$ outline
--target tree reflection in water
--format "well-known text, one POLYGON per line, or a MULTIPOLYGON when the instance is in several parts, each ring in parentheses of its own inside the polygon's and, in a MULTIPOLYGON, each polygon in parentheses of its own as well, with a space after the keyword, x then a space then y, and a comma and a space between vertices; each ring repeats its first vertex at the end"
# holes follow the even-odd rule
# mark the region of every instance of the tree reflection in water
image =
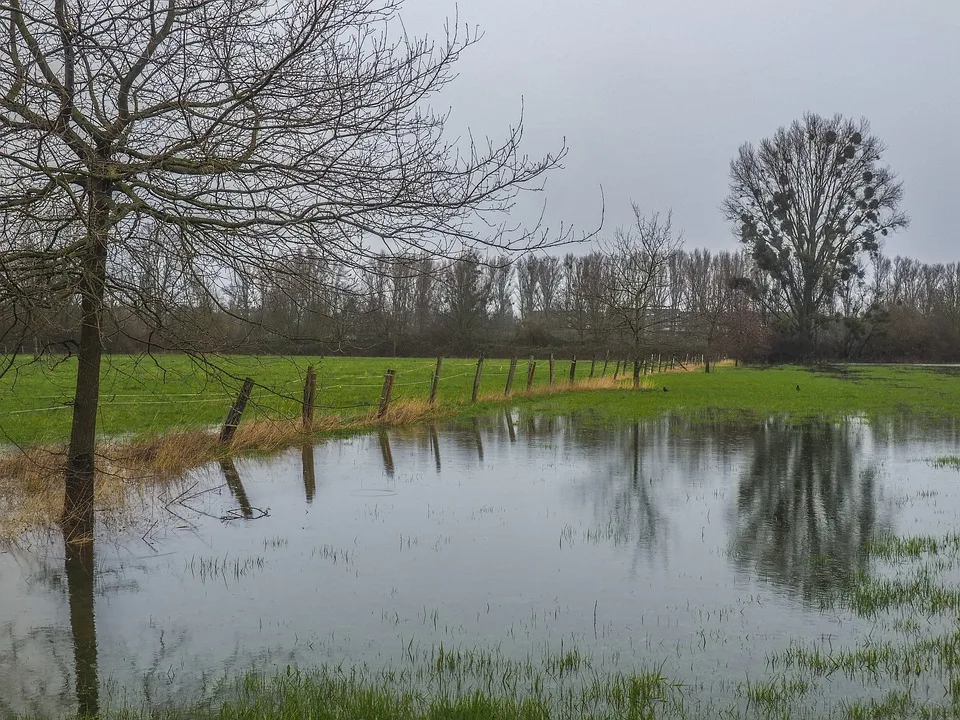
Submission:
POLYGON ((94 586, 95 564, 93 528, 91 523, 87 527, 64 527, 65 569, 69 606, 69 611, 74 653, 74 672, 78 715, 94 717, 99 711, 99 693, 97 647, 94 608, 94 586))
POLYGON ((739 484, 735 528, 731 538, 731 555, 735 566, 811 602, 829 593, 849 586, 859 571, 866 570, 865 543, 876 533, 889 530, 889 520, 878 512, 876 460, 862 447, 867 429, 854 423, 812 423, 793 425, 773 419, 762 424, 755 434, 739 484))

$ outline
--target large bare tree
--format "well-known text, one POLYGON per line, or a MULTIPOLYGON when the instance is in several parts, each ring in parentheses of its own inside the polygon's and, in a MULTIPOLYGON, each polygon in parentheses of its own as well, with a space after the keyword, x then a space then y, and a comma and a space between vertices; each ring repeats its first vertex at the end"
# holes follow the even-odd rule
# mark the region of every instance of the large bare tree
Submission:
POLYGON ((771 311, 788 321, 805 351, 813 346, 819 314, 833 301, 840 285, 852 276, 864 274, 859 259, 865 253, 877 253, 883 236, 908 224, 906 216, 899 210, 903 190, 894 173, 880 162, 884 146, 871 132, 867 120, 848 120, 839 115, 826 119, 810 112, 787 128, 781 127, 772 138, 762 140, 758 147, 745 143, 731 163, 730 191, 723 206, 726 217, 738 226, 738 234, 758 266, 769 278, 765 293, 757 293, 771 311))
POLYGON ((626 343, 634 362, 634 376, 636 384, 641 356, 651 330, 666 323, 671 317, 666 308, 670 285, 669 271, 675 257, 682 247, 684 237, 673 229, 671 212, 663 219, 658 212, 647 217, 635 202, 633 208, 635 223, 631 228, 617 228, 612 239, 604 248, 608 264, 607 272, 601 276, 601 285, 608 309, 612 326, 626 343))
MULTIPOLYGON (((453 28, 440 43, 406 36, 399 21, 399 0, 0 0, 0 270, 0 297, 7 313, 25 319, 44 307, 76 306, 78 367, 66 471, 65 524, 92 519, 94 458, 101 358, 112 312, 157 312, 156 281, 144 283, 119 270, 130 256, 152 250, 169 259, 191 294, 223 312, 230 312, 227 287, 248 287, 242 279, 294 277, 306 251, 319 264, 363 262, 382 250, 452 256, 477 243, 503 251, 539 244, 544 234, 513 230, 500 219, 521 189, 540 186, 543 174, 557 166, 565 151, 532 160, 520 152, 521 127, 511 128, 502 142, 445 139, 445 115, 432 111, 428 102, 453 78, 453 64, 476 36, 453 28)), ((148 339, 176 349, 176 338, 148 339)))

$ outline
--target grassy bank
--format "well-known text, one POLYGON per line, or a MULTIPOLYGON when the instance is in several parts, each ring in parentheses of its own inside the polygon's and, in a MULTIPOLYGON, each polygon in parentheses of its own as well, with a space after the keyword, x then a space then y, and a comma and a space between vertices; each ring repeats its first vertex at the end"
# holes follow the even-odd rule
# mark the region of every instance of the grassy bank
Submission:
MULTIPOLYGON (((436 361, 427 359, 238 357, 221 359, 217 368, 202 368, 184 356, 133 357, 112 356, 104 368, 99 428, 101 439, 97 500, 99 509, 122 508, 132 480, 146 482, 174 477, 188 469, 228 454, 272 451, 309 440, 299 424, 303 378, 309 363, 317 368, 317 413, 313 436, 354 432, 376 427, 435 421, 502 406, 509 360, 486 360, 477 404, 470 403, 476 360, 445 359, 436 406, 426 403, 436 361), (211 430, 219 425, 243 378, 249 376, 258 383, 231 449, 220 446, 211 430), (396 369, 395 400, 385 418, 375 416, 385 369, 396 369)), ((527 362, 519 363, 510 404, 534 412, 558 415, 577 412, 587 421, 614 425, 667 412, 753 420, 775 414, 798 420, 859 414, 871 416, 906 414, 940 420, 960 414, 960 379, 955 368, 891 366, 735 368, 727 364, 706 375, 698 367, 646 376, 640 392, 633 391, 627 374, 614 383, 612 364, 603 378, 588 379, 591 363, 579 363, 577 388, 569 386, 570 361, 556 361, 556 384, 550 387, 547 361, 539 360, 531 392, 526 392, 527 362)), ((0 442, 8 452, 0 454, 0 539, 13 539, 26 529, 55 523, 63 503, 60 476, 71 414, 69 400, 75 367, 72 360, 22 361, 0 380, 0 442)), ((594 375, 603 373, 599 362, 594 375)))
MULTIPOLYGON (((435 359, 269 357, 235 356, 210 360, 211 365, 201 365, 182 355, 140 356, 123 355, 106 357, 102 375, 99 432, 104 438, 146 438, 172 431, 210 427, 221 423, 245 376, 256 382, 244 419, 248 421, 261 419, 284 420, 300 416, 304 378, 309 364, 317 370, 317 415, 348 421, 366 416, 378 405, 386 369, 395 369, 394 402, 427 400, 436 363, 435 359)), ((22 360, 0 380, 0 441, 22 446, 63 442, 69 433, 76 366, 75 359, 46 358, 39 361, 22 360)), ((476 359, 445 359, 437 396, 440 407, 459 407, 470 402, 476 367, 476 359)), ((484 365, 479 394, 488 397, 502 397, 510 361, 489 358, 484 365)), ((544 390, 549 384, 548 361, 539 359, 532 387, 544 390)), ((569 381, 570 360, 557 360, 554 367, 557 386, 569 381)), ((513 389, 520 392, 526 389, 527 363, 518 364, 513 389)), ((578 363, 577 379, 589 376, 590 362, 578 363)), ((615 367, 611 363, 606 374, 612 377, 615 367)), ((597 376, 602 372, 602 361, 595 370, 597 376)))
MULTIPOLYGON (((309 363, 318 367, 317 414, 348 424, 369 415, 378 402, 385 369, 396 369, 395 401, 422 401, 428 397, 435 361, 428 359, 231 357, 218 360, 216 369, 200 367, 182 355, 150 357, 110 356, 103 371, 99 428, 102 438, 151 439, 165 433, 211 427, 220 423, 245 376, 257 382, 244 420, 287 420, 299 417, 304 374, 309 363)), ((834 417, 854 413, 872 415, 905 413, 942 418, 960 415, 960 368, 877 366, 738 368, 726 366, 711 372, 671 373, 651 378, 650 393, 609 392, 601 396, 568 394, 526 399, 540 409, 562 412, 590 408, 607 417, 627 419, 652 416, 668 411, 695 413, 711 410, 734 414, 834 417)), ((0 380, 0 444, 27 446, 64 442, 69 430, 75 361, 46 359, 36 363, 24 360, 0 380)), ((470 403, 476 360, 446 359, 439 388, 439 407, 462 412, 470 403)), ((485 365, 479 393, 489 399, 501 398, 510 362, 490 358, 485 365)), ((537 361, 533 387, 542 390, 548 385, 547 361, 537 361)), ((556 360, 556 382, 562 387, 569 376, 570 360, 556 360)), ((518 364, 514 390, 526 387, 526 360, 518 364)), ((581 360, 576 370, 579 379, 589 376, 590 362, 581 360)), ((612 362, 607 377, 615 371, 612 362)))

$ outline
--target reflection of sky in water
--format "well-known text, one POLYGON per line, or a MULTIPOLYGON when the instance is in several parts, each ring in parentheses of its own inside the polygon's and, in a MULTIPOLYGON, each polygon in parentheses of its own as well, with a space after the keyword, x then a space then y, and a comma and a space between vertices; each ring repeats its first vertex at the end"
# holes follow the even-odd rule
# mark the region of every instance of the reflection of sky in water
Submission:
MULTIPOLYGON (((934 469, 923 461, 957 448, 954 430, 851 423, 790 428, 773 421, 760 426, 702 425, 667 419, 612 430, 580 427, 570 419, 514 417, 510 425, 503 415, 442 430, 412 429, 326 443, 311 450, 292 450, 270 459, 247 459, 197 470, 169 496, 184 495, 169 510, 154 506, 152 520, 134 530, 100 529, 95 552, 96 671, 103 698, 150 696, 156 703, 176 701, 211 689, 217 679, 253 668, 340 661, 378 665, 402 663, 406 650, 444 646, 494 648, 519 659, 573 643, 607 667, 660 666, 667 676, 697 684, 706 695, 727 692, 732 683, 765 673, 767 655, 798 637, 853 642, 866 628, 846 615, 820 612, 818 599, 865 569, 859 550, 871 533, 939 533, 955 527, 958 479, 955 471, 934 469)), ((83 557, 67 580, 62 541, 34 541, 31 547, 0 556, 0 712, 70 709, 75 701, 74 666, 93 656, 70 643, 90 636, 90 585, 84 582, 83 557)))

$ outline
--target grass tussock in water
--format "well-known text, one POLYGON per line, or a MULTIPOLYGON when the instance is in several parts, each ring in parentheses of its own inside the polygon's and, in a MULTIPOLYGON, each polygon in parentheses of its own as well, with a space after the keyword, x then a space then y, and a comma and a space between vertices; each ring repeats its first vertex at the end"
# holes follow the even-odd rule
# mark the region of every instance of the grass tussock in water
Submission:
POLYGON ((941 456, 931 461, 930 463, 933 467, 940 468, 948 468, 956 470, 960 470, 960 456, 941 456))

